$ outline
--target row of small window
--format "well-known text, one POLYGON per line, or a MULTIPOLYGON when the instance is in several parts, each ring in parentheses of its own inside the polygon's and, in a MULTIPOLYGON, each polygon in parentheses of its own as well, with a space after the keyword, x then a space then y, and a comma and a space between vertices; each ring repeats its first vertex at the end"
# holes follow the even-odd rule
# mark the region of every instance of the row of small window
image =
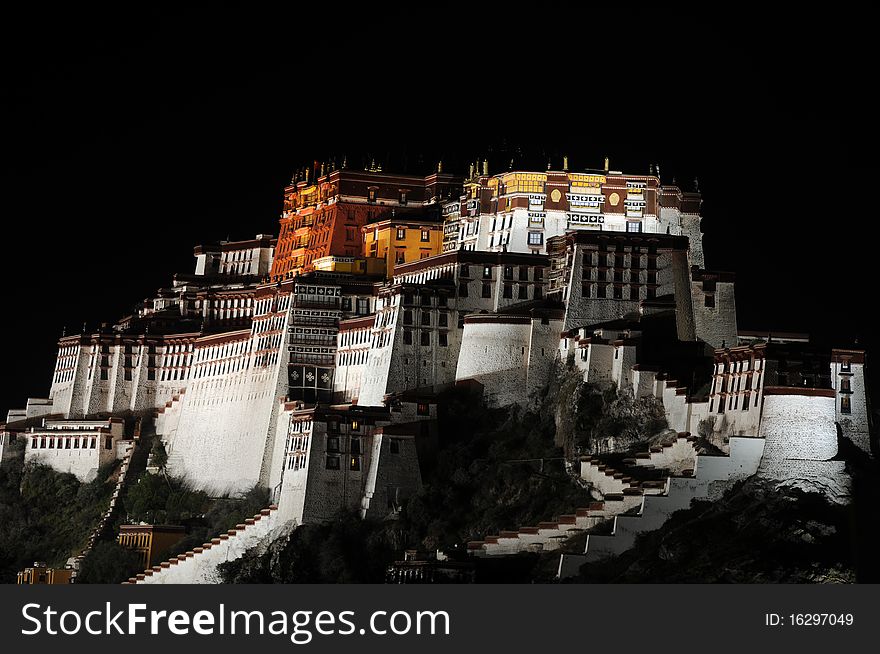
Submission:
MULTIPOLYGON (((369 188, 367 198, 368 202, 373 203, 377 202, 378 198, 378 188, 369 188)), ((400 190, 398 193, 398 203, 402 205, 406 205, 408 192, 405 190, 400 190)))
MULTIPOLYGON (((513 280, 515 267, 510 265, 503 266, 503 278, 506 280, 513 280)), ((471 278, 470 264, 461 264, 458 275, 462 278, 471 278)), ((482 266, 482 279, 489 280, 493 278, 493 266, 482 266)), ((543 267, 533 267, 533 281, 539 281, 543 280, 543 267)), ((520 281, 527 281, 529 278, 528 272, 529 266, 521 266, 518 273, 520 281)))
MULTIPOLYGON (((403 325, 411 326, 414 324, 413 319, 413 310, 403 310, 403 325)), ((420 323, 423 326, 431 326, 431 312, 422 309, 420 323)), ((448 314, 445 312, 438 312, 437 326, 442 327, 448 327, 448 314)))
MULTIPOLYGON (((93 436, 91 437, 32 437, 31 441, 31 449, 97 449, 97 437, 93 436)), ((104 448, 108 450, 112 448, 112 436, 106 436, 104 448)))
MULTIPOLYGON (((750 371, 752 368, 751 359, 745 359, 740 361, 726 361, 716 364, 715 370, 715 374, 740 373, 750 371)), ((762 359, 755 359, 754 370, 760 370, 762 367, 762 359)))
POLYGON ((368 343, 371 341, 371 334, 369 330, 363 329, 361 330, 357 330, 342 332, 339 335, 339 344, 342 346, 354 345, 368 343))
MULTIPOLYGON (((752 375, 746 375, 744 376, 738 376, 731 379, 730 391, 737 392, 741 390, 751 390, 752 386, 752 375), (743 378, 745 378, 744 387, 743 386, 743 378)), ((717 383, 717 379, 713 382, 711 394, 715 394, 717 392, 728 392, 728 377, 723 377, 719 391, 716 391, 717 383)), ((760 374, 758 374, 755 379, 755 388, 760 388, 762 384, 760 374)))
MULTIPOLYGON (((504 284, 502 292, 502 298, 512 299, 514 295, 514 284, 504 284)), ((481 289, 481 297, 487 299, 492 299, 492 284, 483 283, 481 289)), ((528 285, 517 285, 518 289, 516 293, 518 299, 528 299, 528 285)), ((466 298, 469 296, 469 284, 465 282, 459 283, 459 297, 466 298)), ((536 284, 533 288, 533 299, 542 299, 543 295, 543 288, 536 284)))
MULTIPOLYGON (((336 454, 328 453, 326 457, 326 461, 325 466, 327 470, 342 470, 343 453, 336 454)), ((352 451, 347 457, 348 463, 348 469, 351 471, 360 471, 362 468, 362 458, 360 451, 356 452, 352 451)), ((395 455, 400 453, 400 439, 389 439, 389 453, 395 455)))
MULTIPOLYGON (((730 410, 737 410, 739 407, 739 395, 732 395, 725 398, 721 398, 718 403, 718 413, 721 414, 725 413, 725 409, 730 410)), ((757 393, 752 394, 745 392, 741 408, 742 411, 748 411, 750 407, 750 397, 754 397, 753 407, 757 407, 759 402, 760 395, 757 393)), ((710 399, 709 411, 711 414, 714 410, 715 399, 710 399)))
MULTIPOLYGON (((595 285, 595 296, 593 293, 593 284, 586 283, 581 285, 581 294, 583 298, 587 298, 594 297, 600 299, 612 299, 636 301, 640 299, 640 290, 641 286, 631 285, 625 288, 623 286, 599 283, 595 285), (609 293, 609 286, 611 289, 609 293)), ((646 289, 646 299, 656 299, 656 288, 649 286, 646 289)))
MULTIPOLYGON (((430 230, 424 229, 420 229, 420 242, 430 242, 430 230)), ((396 228, 396 240, 406 240, 406 228, 396 228)), ((374 233, 374 240, 378 240, 378 229, 374 233)))
MULTIPOLYGON (((410 305, 419 304, 423 306, 431 306, 433 296, 426 293, 416 296, 413 293, 409 292, 403 294, 403 305, 410 305), (418 302, 416 302, 416 298, 418 298, 418 302)), ((448 297, 442 294, 437 296, 437 306, 444 307, 448 305, 448 297)))
MULTIPOLYGON (((602 269, 594 269, 584 268, 582 277, 583 281, 588 281, 593 280, 601 282, 612 281, 619 283, 629 282, 632 283, 639 283, 640 271, 630 271, 627 279, 624 278, 624 271, 620 270, 615 270, 609 275, 609 271, 602 269)), ((647 284, 657 284, 657 271, 648 271, 645 278, 647 284)))
MULTIPOLYGON (((432 343, 432 332, 428 330, 420 330, 420 346, 430 347, 432 343)), ((444 332, 440 332, 437 336, 437 344, 442 347, 448 347, 448 334, 444 332)), ((413 345, 413 330, 405 329, 403 333, 404 344, 409 345, 413 345)))
POLYGON ((337 356, 337 365, 341 366, 352 365, 361 365, 366 363, 369 350, 359 350, 361 351, 347 352, 339 352, 337 356))
MULTIPOLYGON (((632 268, 639 269, 643 268, 642 263, 642 256, 637 254, 631 254, 627 257, 622 254, 613 254, 597 253, 595 263, 591 252, 584 252, 583 268, 600 266, 603 267, 612 267, 620 269, 627 268, 632 268), (629 265, 626 265, 628 260, 629 265)), ((646 268, 649 270, 657 270, 657 260, 656 256, 648 255, 646 259, 646 268)))
POLYGON ((56 373, 55 377, 53 381, 57 383, 69 381, 73 378, 75 370, 67 370, 67 371, 56 373))

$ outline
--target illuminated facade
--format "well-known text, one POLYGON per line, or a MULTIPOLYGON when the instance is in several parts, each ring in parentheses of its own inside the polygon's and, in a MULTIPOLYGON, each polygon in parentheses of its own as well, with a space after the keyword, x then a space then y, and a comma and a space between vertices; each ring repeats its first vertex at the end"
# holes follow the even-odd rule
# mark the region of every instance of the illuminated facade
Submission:
POLYGON ((540 254, 547 253, 546 240, 570 230, 583 231, 613 231, 633 233, 645 232, 687 236, 700 240, 699 223, 699 195, 686 193, 673 186, 662 186, 656 175, 629 175, 616 171, 570 172, 566 170, 539 172, 516 171, 490 176, 485 174, 472 176, 464 182, 464 191, 460 198, 443 204, 444 230, 443 251, 460 249, 540 254), (695 217, 688 214, 696 203, 695 217))
POLYGON ((393 217, 386 220, 371 223, 362 228, 364 239, 364 251, 370 257, 382 258, 385 262, 385 273, 388 280, 393 277, 396 264, 409 263, 442 253, 443 237, 443 224, 435 221, 415 220, 408 220, 404 217, 393 217))
POLYGON ((460 192, 460 178, 438 171, 425 177, 390 174, 376 170, 362 171, 338 169, 319 176, 315 182, 310 182, 308 172, 301 180, 296 178, 285 188, 283 212, 280 221, 278 242, 270 275, 271 281, 280 281, 315 269, 315 261, 327 256, 358 257, 364 255, 362 229, 366 224, 387 219, 393 216, 422 215, 433 210, 439 215, 440 202, 457 196, 460 192))

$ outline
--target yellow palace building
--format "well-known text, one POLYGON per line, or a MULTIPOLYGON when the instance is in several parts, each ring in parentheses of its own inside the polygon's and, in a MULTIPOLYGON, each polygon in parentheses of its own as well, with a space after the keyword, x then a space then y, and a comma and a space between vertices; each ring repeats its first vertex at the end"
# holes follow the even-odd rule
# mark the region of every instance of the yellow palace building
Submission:
POLYGON ((388 219, 367 224, 362 229, 364 237, 364 254, 368 257, 377 257, 385 260, 386 274, 389 279, 393 278, 395 265, 415 261, 442 253, 443 233, 443 223, 394 217, 388 219))

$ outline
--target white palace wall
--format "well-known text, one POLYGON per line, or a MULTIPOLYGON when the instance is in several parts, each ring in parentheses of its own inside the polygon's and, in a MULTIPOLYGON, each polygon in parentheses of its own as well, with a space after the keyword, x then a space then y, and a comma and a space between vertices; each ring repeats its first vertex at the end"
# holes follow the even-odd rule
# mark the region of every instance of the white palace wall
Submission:
POLYGON ((768 387, 765 390, 761 424, 759 434, 765 441, 764 453, 758 473, 762 477, 776 481, 778 486, 792 487, 825 495, 829 500, 844 503, 848 500, 850 484, 844 461, 831 461, 837 454, 837 428, 835 422, 835 392, 815 389, 768 387))
POLYGON ((166 445, 169 457, 168 466, 173 474, 184 476, 196 487, 215 493, 238 493, 256 484, 269 485, 275 450, 275 438, 279 400, 287 394, 287 367, 288 355, 285 341, 289 312, 289 295, 284 295, 268 312, 255 320, 250 332, 225 333, 197 340, 189 386, 180 399, 180 414, 173 438, 169 424, 166 445))

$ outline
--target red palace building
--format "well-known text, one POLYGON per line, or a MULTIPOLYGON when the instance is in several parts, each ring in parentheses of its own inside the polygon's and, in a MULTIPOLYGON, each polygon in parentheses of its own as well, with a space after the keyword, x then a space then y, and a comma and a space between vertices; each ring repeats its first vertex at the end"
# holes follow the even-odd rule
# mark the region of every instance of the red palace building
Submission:
POLYGON ((440 210, 441 202, 461 193, 461 178, 441 172, 443 166, 438 164, 438 171, 424 177, 384 173, 375 164, 367 170, 327 169, 322 164, 317 179, 310 182, 310 171, 296 175, 284 192, 284 205, 280 223, 279 235, 270 277, 272 282, 287 279, 314 269, 313 261, 328 256, 350 257, 363 255, 363 226, 374 221, 404 215, 425 219, 434 216, 438 223, 442 221, 440 210))

